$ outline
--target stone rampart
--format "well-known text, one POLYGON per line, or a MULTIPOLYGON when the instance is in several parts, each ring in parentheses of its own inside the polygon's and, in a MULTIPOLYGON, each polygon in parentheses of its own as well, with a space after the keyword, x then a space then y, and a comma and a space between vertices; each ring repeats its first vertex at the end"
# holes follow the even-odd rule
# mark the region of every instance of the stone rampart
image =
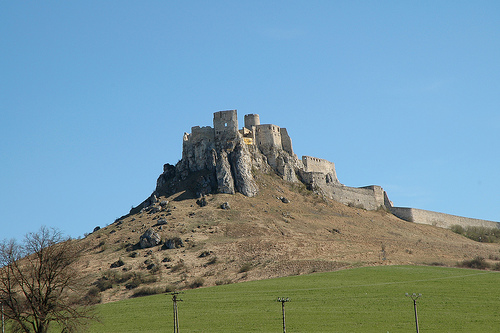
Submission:
POLYGON ((257 125, 256 128, 255 137, 256 145, 260 148, 264 150, 268 150, 272 147, 280 149, 282 148, 281 138, 280 127, 275 125, 269 124, 263 124, 261 125, 257 125))
POLYGON ((393 207, 386 193, 380 186, 352 187, 345 186, 338 181, 334 163, 326 160, 304 155, 301 162, 293 152, 292 141, 286 129, 272 124, 260 124, 259 114, 245 114, 245 126, 238 131, 237 110, 215 112, 213 118, 213 128, 209 126, 202 127, 196 126, 191 128, 191 134, 184 133, 182 159, 179 169, 183 175, 188 172, 207 171, 215 173, 219 192, 226 193, 240 192, 252 196, 258 192, 250 172, 252 161, 250 157, 263 156, 257 162, 260 166, 264 160, 282 178, 289 181, 302 181, 308 188, 339 202, 350 206, 373 210, 385 207, 395 215, 403 220, 446 228, 456 225, 500 228, 499 222, 469 218, 412 208, 393 207))
POLYGON ((492 228, 500 228, 500 223, 492 221, 464 217, 437 212, 405 207, 392 207, 390 210, 392 214, 404 220, 415 223, 432 225, 443 228, 449 228, 454 225, 459 225, 463 227, 472 226, 492 228))
POLYGON ((280 128, 280 132, 282 149, 291 155, 295 154, 293 153, 292 142, 290 136, 289 136, 287 131, 286 128, 280 128))
POLYGON ((330 188, 331 198, 344 204, 355 207, 362 208, 368 210, 376 210, 380 208, 385 206, 384 197, 384 193, 383 189, 379 186, 370 186, 357 188, 340 185, 332 185, 327 187, 330 188))
POLYGON ((196 126, 191 128, 191 133, 189 136, 189 141, 194 142, 198 142, 204 140, 208 140, 208 142, 214 142, 214 130, 212 127, 208 126, 202 127, 196 126))
POLYGON ((260 125, 260 118, 258 114, 246 114, 244 117, 244 125, 247 129, 252 130, 252 127, 259 125, 260 125))
POLYGON ((238 127, 237 110, 229 110, 227 111, 220 111, 214 113, 213 122, 215 134, 215 138, 220 138, 225 135, 229 135, 232 136, 238 133, 238 127))
POLYGON ((335 168, 335 164, 327 160, 309 156, 302 156, 302 161, 306 172, 320 172, 326 175, 330 174, 333 182, 338 182, 335 168))

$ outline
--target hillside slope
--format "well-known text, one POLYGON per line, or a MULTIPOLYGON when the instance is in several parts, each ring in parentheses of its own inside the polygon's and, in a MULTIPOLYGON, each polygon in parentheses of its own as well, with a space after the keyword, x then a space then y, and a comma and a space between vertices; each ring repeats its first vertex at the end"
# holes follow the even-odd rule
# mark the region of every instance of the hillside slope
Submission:
POLYGON ((350 207, 314 194, 300 184, 287 182, 276 176, 254 170, 260 192, 254 197, 246 197, 240 193, 207 195, 203 208, 186 192, 180 192, 168 197, 160 197, 155 205, 124 217, 82 239, 87 249, 80 265, 89 283, 100 286, 102 303, 130 297, 145 285, 163 292, 166 288, 179 289, 222 284, 362 266, 402 264, 425 264, 454 265, 459 261, 480 256, 496 260, 500 255, 500 245, 474 242, 445 229, 403 221, 383 210, 371 211, 350 207), (163 240, 179 238, 184 246, 167 250, 164 244, 142 249, 137 246, 141 235, 151 227, 163 240), (231 209, 221 209, 222 203, 228 203, 231 209), (114 262, 117 267, 110 268, 114 262))

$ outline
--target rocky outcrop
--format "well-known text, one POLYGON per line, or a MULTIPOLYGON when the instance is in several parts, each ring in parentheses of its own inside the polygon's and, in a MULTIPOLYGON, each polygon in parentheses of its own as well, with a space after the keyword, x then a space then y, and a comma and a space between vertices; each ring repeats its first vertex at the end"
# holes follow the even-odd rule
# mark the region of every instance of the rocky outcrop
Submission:
POLYGON ((251 156, 246 146, 240 143, 240 144, 236 146, 234 151, 232 154, 232 166, 234 177, 235 189, 239 192, 246 196, 251 197, 255 196, 258 192, 258 188, 256 183, 253 177, 252 170, 252 161, 251 156))
MULTIPOLYGON (((182 192, 184 197, 201 197, 210 193, 220 193, 233 194, 237 192, 250 197, 256 196, 259 190, 253 174, 254 169, 267 173, 274 172, 287 181, 297 182, 301 179, 297 176, 303 167, 302 163, 293 152, 290 144, 284 145, 290 149, 284 149, 282 144, 268 145, 252 144, 258 140, 247 135, 253 133, 247 129, 240 133, 237 129, 236 112, 219 112, 214 115, 214 128, 196 126, 192 128, 192 133, 184 135, 183 142, 182 158, 175 166, 165 163, 163 172, 158 178, 155 190, 152 195, 139 206, 133 209, 140 209, 156 205, 156 198, 182 192)), ((266 125, 262 130, 268 130, 266 125)), ((258 131, 254 126, 253 130, 258 131)))
POLYGON ((142 249, 156 246, 160 244, 161 242, 161 238, 154 230, 150 228, 143 234, 140 238, 139 244, 142 249))
POLYGON ((221 151, 218 155, 216 166, 217 189, 219 193, 235 194, 234 180, 232 176, 231 170, 231 166, 229 162, 227 153, 225 150, 221 150, 221 151))

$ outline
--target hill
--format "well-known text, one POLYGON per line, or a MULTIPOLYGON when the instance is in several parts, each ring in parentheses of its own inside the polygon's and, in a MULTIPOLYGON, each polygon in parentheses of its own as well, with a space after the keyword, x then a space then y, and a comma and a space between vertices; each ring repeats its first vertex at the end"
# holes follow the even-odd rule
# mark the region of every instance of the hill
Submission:
POLYGON ((93 296, 105 303, 143 294, 248 281, 365 266, 392 265, 438 265, 453 266, 460 261, 480 256, 496 263, 500 256, 500 245, 475 242, 446 229, 403 221, 382 209, 371 211, 347 206, 307 190, 303 184, 284 181, 272 172, 253 171, 253 176, 259 188, 259 193, 252 197, 239 194, 210 194, 201 199, 196 199, 186 190, 167 196, 159 196, 155 204, 126 216, 80 240, 86 247, 85 257, 80 264, 89 284, 94 284, 93 296), (162 238, 162 244, 147 248, 139 248, 140 237, 150 228, 162 238), (167 240, 182 247, 167 249, 167 240), (220 208, 226 202, 229 209, 220 208))

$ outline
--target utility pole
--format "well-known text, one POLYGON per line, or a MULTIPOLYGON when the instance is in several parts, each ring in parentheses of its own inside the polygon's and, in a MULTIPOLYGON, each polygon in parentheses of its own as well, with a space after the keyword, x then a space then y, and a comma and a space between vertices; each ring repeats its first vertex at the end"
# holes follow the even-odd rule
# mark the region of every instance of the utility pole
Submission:
POLYGON ((413 300, 414 307, 415 321, 416 329, 416 333, 419 333, 418 319, 417 312, 417 308, 416 301, 420 296, 421 298, 422 294, 418 294, 414 293, 412 294, 406 293, 405 295, 413 300))
POLYGON ((177 295, 180 293, 178 292, 172 292, 171 295, 173 295, 172 299, 173 303, 173 308, 174 322, 173 320, 174 326, 174 333, 179 333, 179 326, 178 313, 177 302, 182 300, 177 298, 177 295))
POLYGON ((278 297, 277 301, 282 303, 282 313, 283 329, 283 333, 286 333, 285 314, 285 303, 290 301, 290 300, 287 296, 286 298, 282 297, 278 297))

